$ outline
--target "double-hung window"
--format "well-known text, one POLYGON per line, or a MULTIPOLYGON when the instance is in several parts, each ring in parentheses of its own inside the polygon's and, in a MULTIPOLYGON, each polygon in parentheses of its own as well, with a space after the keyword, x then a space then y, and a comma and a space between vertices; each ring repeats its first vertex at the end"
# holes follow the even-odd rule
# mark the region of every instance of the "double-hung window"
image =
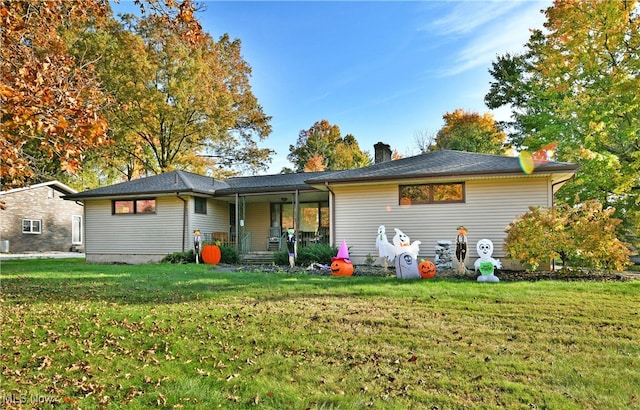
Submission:
POLYGON ((42 220, 36 219, 23 219, 22 222, 22 232, 26 234, 41 234, 42 232, 42 220))

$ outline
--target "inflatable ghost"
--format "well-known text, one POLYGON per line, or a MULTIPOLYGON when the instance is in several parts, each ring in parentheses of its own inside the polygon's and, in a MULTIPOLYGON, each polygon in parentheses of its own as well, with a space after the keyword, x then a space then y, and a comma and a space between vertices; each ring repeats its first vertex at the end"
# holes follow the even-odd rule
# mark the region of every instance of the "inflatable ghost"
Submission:
POLYGON ((382 259, 385 270, 387 269, 387 260, 392 261, 395 256, 393 247, 388 241, 386 234, 386 229, 384 225, 380 225, 378 228, 375 245, 378 250, 379 255, 382 259))
POLYGON ((397 228, 393 228, 396 233, 393 239, 394 254, 399 255, 403 253, 406 253, 412 256, 415 261, 419 253, 419 246, 421 243, 421 241, 414 241, 412 244, 409 237, 397 228))
POLYGON ((482 239, 476 244, 477 252, 480 257, 475 263, 474 266, 476 271, 480 271, 480 275, 477 279, 478 282, 499 282, 499 278, 494 274, 494 270, 502 268, 501 262, 499 260, 492 258, 493 248, 493 243, 487 239, 482 239))
POLYGON ((398 228, 393 228, 396 233, 393 239, 393 245, 388 242, 383 246, 387 253, 387 257, 391 263, 395 260, 396 271, 396 275, 398 278, 407 279, 420 278, 420 273, 418 270, 418 253, 420 253, 420 241, 415 241, 412 243, 408 236, 398 228))

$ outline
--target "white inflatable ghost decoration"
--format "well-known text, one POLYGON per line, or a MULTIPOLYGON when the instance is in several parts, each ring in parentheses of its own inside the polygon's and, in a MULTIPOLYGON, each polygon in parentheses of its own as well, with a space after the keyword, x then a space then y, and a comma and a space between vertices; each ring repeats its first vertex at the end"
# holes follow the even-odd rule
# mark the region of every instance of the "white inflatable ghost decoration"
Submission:
POLYGON ((477 279, 478 282, 499 282, 499 278, 494 274, 494 270, 502 268, 501 262, 499 260, 492 258, 493 248, 493 242, 487 239, 482 239, 476 244, 477 252, 480 258, 474 262, 475 271, 480 271, 480 275, 477 279))
POLYGON ((397 228, 394 228, 395 234, 393 238, 393 244, 388 242, 385 231, 385 226, 381 225, 378 229, 378 235, 376 239, 376 247, 381 257, 386 257, 390 263, 395 261, 396 272, 398 278, 420 278, 419 272, 417 266, 418 264, 417 259, 419 252, 419 246, 422 241, 414 241, 412 244, 409 237, 397 228))
POLYGON ((417 259, 419 252, 419 246, 421 243, 421 241, 414 241, 412 244, 409 237, 397 228, 393 228, 396 233, 393 239, 394 254, 399 255, 403 253, 407 253, 413 257, 413 259, 417 259))
POLYGON ((386 233, 386 229, 384 225, 380 225, 378 228, 375 244, 377 250, 378 248, 379 257, 386 258, 393 255, 393 253, 387 238, 386 233))

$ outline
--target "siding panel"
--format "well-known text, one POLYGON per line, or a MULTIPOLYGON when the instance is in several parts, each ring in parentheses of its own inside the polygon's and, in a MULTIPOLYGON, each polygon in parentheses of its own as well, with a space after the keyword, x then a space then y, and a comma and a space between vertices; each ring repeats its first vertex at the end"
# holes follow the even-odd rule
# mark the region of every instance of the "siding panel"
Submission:
POLYGON ((87 257, 92 253, 105 254, 142 254, 163 255, 182 250, 183 231, 183 202, 176 197, 159 197, 156 201, 156 214, 118 215, 112 215, 111 200, 89 200, 85 202, 86 249, 87 257))
POLYGON ((494 241, 494 257, 505 257, 502 247, 505 236, 504 228, 517 216, 527 211, 530 205, 549 206, 551 202, 547 178, 510 178, 467 181, 465 185, 466 203, 430 204, 403 206, 398 205, 398 184, 360 187, 334 187, 336 206, 335 219, 336 245, 345 239, 350 247, 350 257, 360 263, 370 254, 376 258, 375 239, 378 226, 385 225, 390 243, 395 233, 393 228, 399 228, 413 240, 421 240, 420 257, 432 259, 435 255, 434 249, 438 240, 445 239, 455 241, 457 226, 464 225, 469 229, 468 237, 470 250, 469 261, 478 257, 474 247, 478 240, 485 238, 494 241))

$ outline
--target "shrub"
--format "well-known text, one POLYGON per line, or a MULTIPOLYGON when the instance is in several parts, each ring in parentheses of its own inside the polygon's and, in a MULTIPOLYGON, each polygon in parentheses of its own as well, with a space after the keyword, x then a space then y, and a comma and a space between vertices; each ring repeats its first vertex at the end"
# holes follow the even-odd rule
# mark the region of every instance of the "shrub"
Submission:
POLYGON ((621 221, 611 217, 615 209, 604 209, 598 201, 588 201, 575 206, 561 205, 549 208, 531 207, 529 211, 506 227, 507 236, 504 248, 508 256, 529 266, 531 270, 537 270, 540 265, 559 257, 565 269, 570 266, 579 266, 591 269, 622 270, 628 265, 630 252, 626 245, 617 238, 615 230, 621 221))
POLYGON ((163 258, 161 262, 163 263, 182 264, 195 263, 195 252, 192 250, 184 252, 176 252, 168 255, 163 258))
MULTIPOLYGON (((195 254, 193 249, 190 250, 183 252, 176 252, 168 255, 163 258, 161 262, 165 263, 180 264, 196 263, 195 254)), ((221 256, 220 263, 234 264, 238 262, 239 258, 238 254, 233 246, 220 246, 221 256)), ((200 263, 202 263, 202 259, 200 259, 200 263)))
POLYGON ((220 246, 221 256, 221 263, 232 264, 236 264, 239 260, 239 256, 236 250, 233 246, 220 246))
MULTIPOLYGON (((331 263, 331 257, 337 256, 338 249, 329 245, 321 244, 317 244, 309 247, 302 247, 297 249, 296 265, 301 266, 307 266, 313 263, 327 264, 327 265, 331 263)), ((288 251, 284 251, 282 252, 278 252, 274 254, 274 263, 277 265, 289 265, 288 255, 288 251)))

